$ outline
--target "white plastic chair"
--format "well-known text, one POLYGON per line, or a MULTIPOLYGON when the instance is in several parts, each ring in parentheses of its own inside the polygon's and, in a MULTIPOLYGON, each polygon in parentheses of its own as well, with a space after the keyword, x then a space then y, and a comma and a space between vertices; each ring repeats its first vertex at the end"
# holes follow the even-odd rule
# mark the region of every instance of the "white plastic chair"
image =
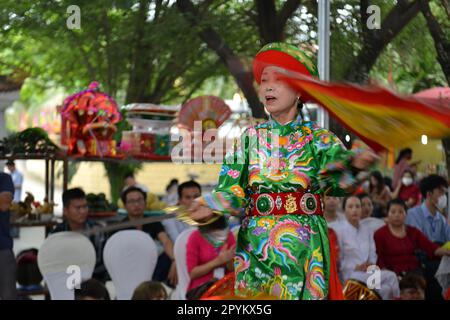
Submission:
POLYGON ((177 238, 174 245, 174 253, 177 272, 178 278, 178 283, 175 291, 172 297, 175 300, 186 300, 186 292, 190 282, 189 274, 187 269, 186 254, 186 247, 189 237, 196 228, 190 228, 183 231, 177 238))
POLYGON ((82 282, 91 278, 95 267, 96 259, 96 253, 93 245, 87 237, 79 233, 73 232, 60 232, 51 235, 45 240, 38 252, 38 266, 48 287, 50 294, 52 300, 74 300, 74 287, 82 282))
POLYGON ((103 256, 105 266, 113 282, 118 300, 131 300, 134 291, 142 282, 151 280, 158 258, 157 249, 153 239, 147 233, 137 230, 124 230, 116 233, 109 238, 105 245, 103 256))

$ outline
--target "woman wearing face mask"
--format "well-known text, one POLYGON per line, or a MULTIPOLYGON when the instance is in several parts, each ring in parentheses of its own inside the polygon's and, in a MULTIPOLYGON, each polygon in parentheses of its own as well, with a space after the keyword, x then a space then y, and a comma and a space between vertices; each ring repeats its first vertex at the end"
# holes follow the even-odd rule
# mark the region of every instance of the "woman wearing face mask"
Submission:
POLYGON ((191 234, 186 245, 186 260, 188 272, 191 280, 188 288, 187 299, 198 299, 212 284, 226 273, 233 270, 233 260, 235 253, 235 239, 233 234, 229 229, 227 221, 225 217, 221 217, 211 225, 201 226, 191 234))
POLYGON ((404 201, 408 209, 420 204, 421 198, 420 190, 414 180, 414 173, 410 170, 405 170, 401 180, 392 195, 394 199, 398 198, 404 201))
POLYGON ((417 171, 415 169, 417 165, 421 162, 419 161, 411 162, 412 158, 412 153, 413 153, 411 148, 407 148, 400 150, 400 151, 395 163, 393 178, 392 185, 394 189, 398 184, 402 178, 405 171, 408 170, 413 172, 417 171))
MULTIPOLYGON (((375 243, 373 239, 373 234, 369 226, 360 223, 362 211, 361 200, 356 196, 351 196, 344 199, 343 206, 345 213, 346 219, 336 231, 339 243, 340 253, 340 271, 342 279, 344 282, 350 279, 358 280, 364 283, 368 283, 368 279, 372 274, 369 268, 375 268, 377 259, 375 248, 375 243)), ((380 270, 380 287, 375 289, 385 301, 400 296, 397 277, 394 272, 387 270, 380 270)))
POLYGON ((244 207, 247 212, 239 231, 235 262, 236 270, 235 295, 252 297, 263 293, 282 299, 320 300, 329 298, 331 271, 327 224, 322 212, 322 195, 341 196, 352 191, 357 182, 355 177, 358 172, 365 169, 378 158, 369 150, 348 151, 334 134, 312 122, 303 120, 300 111, 303 102, 309 100, 306 96, 289 86, 283 77, 288 77, 290 70, 308 77, 317 77, 317 69, 310 57, 297 47, 283 43, 272 43, 263 47, 255 57, 253 65, 254 78, 259 85, 258 94, 265 109, 270 114, 269 121, 248 128, 242 136, 236 152, 227 156, 222 167, 217 188, 209 195, 199 199, 191 209, 191 218, 200 221, 213 217, 213 209, 226 215, 239 214, 244 207))
POLYGON ((422 274, 421 267, 416 255, 417 250, 423 250, 430 260, 438 256, 450 255, 450 251, 433 243, 417 228, 405 225, 406 213, 406 206, 404 202, 398 198, 389 202, 388 209, 387 225, 375 232, 374 238, 376 246, 376 250, 378 258, 377 263, 381 268, 385 268, 394 271, 398 275, 405 274, 410 271, 415 271, 422 274))

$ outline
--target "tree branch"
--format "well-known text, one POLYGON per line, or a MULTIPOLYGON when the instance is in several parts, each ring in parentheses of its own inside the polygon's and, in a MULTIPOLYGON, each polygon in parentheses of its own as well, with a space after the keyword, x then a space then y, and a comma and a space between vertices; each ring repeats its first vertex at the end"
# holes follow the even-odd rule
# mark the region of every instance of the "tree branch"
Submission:
POLYGON ((237 84, 244 94, 253 112, 253 117, 265 117, 264 110, 260 108, 260 104, 258 96, 253 85, 253 77, 252 73, 248 71, 244 64, 216 31, 210 26, 199 26, 197 16, 198 18, 198 11, 190 0, 177 0, 177 7, 189 23, 194 27, 201 27, 198 32, 201 39, 207 44, 210 49, 214 50, 234 78, 237 84))
POLYGON ((383 48, 394 39, 397 35, 420 11, 419 0, 415 0, 409 4, 407 1, 398 1, 397 5, 395 6, 384 20, 381 26, 379 38, 383 47, 383 48))
POLYGON ((278 36, 277 15, 276 8, 274 0, 255 0, 255 4, 257 12, 257 25, 260 35, 261 39, 263 40, 264 44, 277 41, 278 36))
POLYGON ((435 46, 437 54, 437 58, 445 75, 447 81, 450 85, 450 40, 449 42, 437 20, 432 13, 429 5, 428 1, 420 0, 420 8, 422 13, 426 20, 427 26, 434 41, 435 46))
POLYGON ((346 73, 345 79, 354 82, 362 82, 366 80, 367 76, 383 50, 417 14, 420 10, 419 4, 419 0, 415 0, 411 2, 397 0, 398 2, 381 24, 381 29, 373 33, 373 38, 372 36, 363 43, 363 46, 355 60, 355 62, 350 64, 346 73))
POLYGON ((279 13, 277 18, 277 22, 278 32, 282 34, 288 20, 292 17, 293 13, 297 10, 301 3, 301 0, 289 0, 284 3, 284 4, 279 13))
POLYGON ((373 32, 367 28, 367 23, 369 16, 367 12, 367 8, 370 6, 369 0, 360 0, 360 11, 362 35, 363 43, 366 43, 371 41, 369 39, 373 37, 373 32))

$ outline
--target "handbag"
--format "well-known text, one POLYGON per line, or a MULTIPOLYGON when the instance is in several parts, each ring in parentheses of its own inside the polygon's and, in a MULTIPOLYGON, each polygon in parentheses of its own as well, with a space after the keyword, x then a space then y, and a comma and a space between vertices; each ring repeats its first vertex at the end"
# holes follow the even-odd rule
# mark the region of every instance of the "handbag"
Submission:
POLYGON ((215 278, 212 278, 212 279, 197 287, 190 290, 186 293, 186 299, 189 300, 199 300, 202 295, 215 283, 219 280, 215 278))

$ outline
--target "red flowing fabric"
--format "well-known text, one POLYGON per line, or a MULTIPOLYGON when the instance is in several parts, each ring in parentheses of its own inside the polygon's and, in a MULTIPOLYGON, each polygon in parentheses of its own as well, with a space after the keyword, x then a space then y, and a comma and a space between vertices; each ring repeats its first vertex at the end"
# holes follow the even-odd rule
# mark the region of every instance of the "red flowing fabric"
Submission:
POLYGON ((377 152, 387 150, 409 142, 420 141, 421 135, 426 135, 430 138, 440 139, 450 135, 450 100, 438 99, 434 102, 417 96, 403 96, 384 88, 372 86, 365 87, 347 83, 331 83, 311 78, 299 73, 288 71, 280 74, 280 78, 287 82, 292 88, 309 97, 311 101, 322 106, 345 127, 360 137, 363 141, 377 152))
POLYGON ((336 234, 333 229, 328 229, 329 242, 330 252, 330 262, 329 293, 328 300, 345 300, 343 294, 343 289, 340 281, 338 276, 337 265, 337 258, 339 254, 339 249, 337 243, 337 238, 336 234))

